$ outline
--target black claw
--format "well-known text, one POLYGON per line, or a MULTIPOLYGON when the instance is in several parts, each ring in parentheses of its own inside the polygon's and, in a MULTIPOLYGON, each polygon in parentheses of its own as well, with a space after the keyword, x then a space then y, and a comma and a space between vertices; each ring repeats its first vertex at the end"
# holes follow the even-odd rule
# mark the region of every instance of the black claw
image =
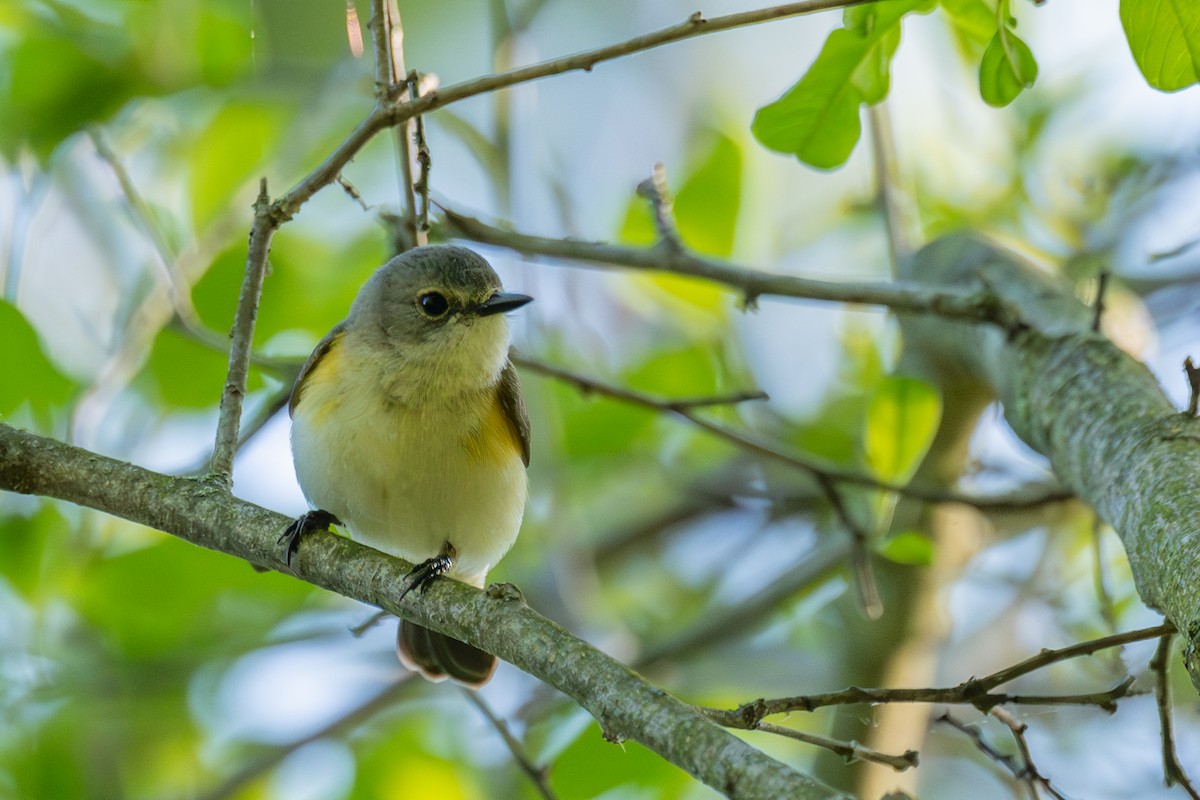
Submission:
POLYGON ((341 521, 332 513, 320 509, 307 512, 291 523, 284 531, 277 540, 278 544, 286 544, 286 565, 291 568, 301 540, 304 535, 317 531, 328 531, 331 525, 340 525, 341 521))
POLYGON ((412 589, 418 589, 423 593, 435 579, 447 573, 453 567, 456 556, 456 551, 452 544, 448 541, 443 544, 441 552, 436 556, 417 564, 408 574, 409 584, 402 592, 398 600, 402 600, 412 589))

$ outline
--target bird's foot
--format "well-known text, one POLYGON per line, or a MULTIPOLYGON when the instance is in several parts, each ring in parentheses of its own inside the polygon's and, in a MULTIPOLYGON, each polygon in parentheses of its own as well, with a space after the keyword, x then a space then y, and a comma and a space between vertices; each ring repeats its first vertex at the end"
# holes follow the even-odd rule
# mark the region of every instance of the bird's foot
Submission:
POLYGON ((277 544, 286 544, 286 565, 291 568, 299 547, 300 541, 306 534, 321 530, 328 531, 331 525, 340 525, 341 521, 332 513, 320 509, 307 512, 291 523, 284 531, 277 540, 277 544))
POLYGON ((399 599, 402 600, 412 589, 418 589, 423 592, 437 578, 447 573, 453 566, 457 555, 456 550, 449 541, 445 541, 439 554, 416 565, 408 574, 409 584, 402 592, 399 599))

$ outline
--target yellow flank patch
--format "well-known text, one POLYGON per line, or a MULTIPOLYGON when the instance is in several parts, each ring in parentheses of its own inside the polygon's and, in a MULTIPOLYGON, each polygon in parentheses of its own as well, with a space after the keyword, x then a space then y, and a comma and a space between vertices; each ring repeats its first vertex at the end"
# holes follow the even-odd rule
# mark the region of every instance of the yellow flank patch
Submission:
POLYGON ((345 362, 344 349, 341 345, 342 335, 332 340, 327 349, 308 371, 300 388, 300 399, 314 424, 321 424, 341 405, 342 385, 341 373, 345 362))
POLYGON ((478 428, 469 435, 465 442, 469 454, 472 459, 489 463, 501 463, 521 454, 521 447, 514 421, 509 419, 499 399, 499 386, 497 385, 489 407, 482 419, 478 428))

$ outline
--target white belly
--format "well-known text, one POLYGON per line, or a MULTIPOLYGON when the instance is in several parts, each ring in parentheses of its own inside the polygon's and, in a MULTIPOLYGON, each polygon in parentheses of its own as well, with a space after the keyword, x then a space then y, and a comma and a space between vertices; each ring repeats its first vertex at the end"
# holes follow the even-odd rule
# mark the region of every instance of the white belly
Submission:
POLYGON ((293 416, 292 445, 298 480, 307 499, 316 507, 338 516, 357 541, 417 563, 437 555, 448 540, 457 552, 457 561, 449 575, 482 587, 487 573, 514 543, 520 526, 526 498, 526 473, 519 452, 502 458, 481 458, 463 444, 468 435, 479 426, 480 414, 469 409, 437 408, 421 414, 366 399, 376 393, 341 393, 333 410, 326 405, 328 398, 305 395, 293 416))

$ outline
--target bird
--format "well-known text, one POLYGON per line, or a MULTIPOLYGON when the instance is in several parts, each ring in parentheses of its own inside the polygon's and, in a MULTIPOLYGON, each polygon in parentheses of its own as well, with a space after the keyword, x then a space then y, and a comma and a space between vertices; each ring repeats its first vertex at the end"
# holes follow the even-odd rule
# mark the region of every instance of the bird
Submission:
MULTIPOLYGON (((449 244, 411 248, 387 261, 362 285, 347 314, 317 345, 299 373, 290 396, 291 446, 297 480, 312 509, 293 522, 280 537, 290 566, 304 534, 339 524, 357 541, 414 563, 402 596, 444 574, 478 588, 516 540, 525 510, 531 431, 518 377, 509 355, 510 338, 506 314, 533 300, 527 295, 505 291, 496 272, 484 258, 469 249, 449 244)), ((399 661, 434 682, 450 678, 473 689, 484 685, 496 670, 497 657, 471 645, 403 619, 396 634, 399 661)))

